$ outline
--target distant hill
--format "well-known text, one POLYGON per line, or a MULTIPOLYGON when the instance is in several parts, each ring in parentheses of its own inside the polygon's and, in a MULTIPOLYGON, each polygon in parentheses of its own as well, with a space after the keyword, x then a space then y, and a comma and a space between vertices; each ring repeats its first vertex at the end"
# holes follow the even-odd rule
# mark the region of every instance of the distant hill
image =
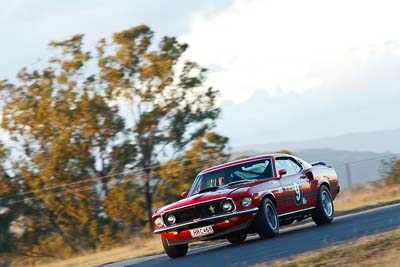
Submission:
POLYGON ((386 130, 370 132, 359 132, 336 136, 317 139, 292 142, 269 143, 260 145, 235 147, 234 151, 271 151, 283 149, 286 149, 294 151, 298 151, 306 149, 330 149, 352 151, 368 151, 380 153, 400 153, 400 129, 395 129, 393 130, 386 130))
MULTIPOLYGON (((303 159, 309 162, 319 161, 323 161, 330 165, 334 166, 340 179, 343 188, 348 188, 348 176, 346 170, 346 163, 348 163, 350 167, 350 171, 353 185, 357 186, 368 181, 374 181, 383 178, 382 175, 383 160, 388 160, 396 156, 394 153, 383 153, 369 152, 326 149, 305 149, 303 150, 292 150, 293 153, 303 159)), ((259 150, 253 150, 241 151, 237 150, 232 152, 232 159, 241 155, 252 156, 267 153, 261 149, 259 150)), ((281 149, 285 147, 280 147, 281 149)))
POLYGON ((396 156, 396 155, 389 153, 362 152, 354 151, 335 150, 327 149, 311 149, 309 150, 303 150, 294 153, 297 155, 307 161, 311 162, 320 160, 325 162, 334 167, 339 177, 344 188, 348 188, 348 176, 346 170, 346 163, 349 164, 353 185, 364 183, 364 182, 377 180, 382 178, 383 164, 383 160, 387 161, 396 156))

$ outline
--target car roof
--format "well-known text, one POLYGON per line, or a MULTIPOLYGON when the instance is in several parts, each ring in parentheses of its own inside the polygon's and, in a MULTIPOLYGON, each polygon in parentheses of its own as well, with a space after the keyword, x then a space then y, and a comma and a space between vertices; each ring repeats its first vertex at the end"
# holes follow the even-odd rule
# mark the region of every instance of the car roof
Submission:
POLYGON ((293 157, 293 155, 278 153, 274 153, 270 154, 260 155, 256 156, 239 159, 225 163, 221 164, 202 170, 199 174, 199 175, 202 174, 212 171, 239 164, 253 161, 258 160, 270 158, 283 157, 289 157, 287 156, 293 157))

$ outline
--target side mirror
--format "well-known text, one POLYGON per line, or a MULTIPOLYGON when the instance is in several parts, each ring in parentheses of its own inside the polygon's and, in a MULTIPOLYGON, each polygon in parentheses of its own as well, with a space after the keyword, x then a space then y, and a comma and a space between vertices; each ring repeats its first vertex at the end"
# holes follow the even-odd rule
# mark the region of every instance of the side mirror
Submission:
POLYGON ((186 198, 188 195, 188 191, 185 191, 181 193, 181 197, 184 198, 186 198))
POLYGON ((280 178, 287 173, 286 169, 282 169, 278 171, 278 174, 280 178))

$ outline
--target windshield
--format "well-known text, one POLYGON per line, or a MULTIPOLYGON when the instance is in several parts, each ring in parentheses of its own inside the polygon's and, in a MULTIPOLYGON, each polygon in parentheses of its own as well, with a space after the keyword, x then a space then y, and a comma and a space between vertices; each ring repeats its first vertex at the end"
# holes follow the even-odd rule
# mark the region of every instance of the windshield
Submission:
POLYGON ((245 182, 273 177, 273 171, 271 161, 271 159, 264 159, 255 161, 243 163, 209 172, 208 172, 197 177, 194 184, 189 192, 189 196, 197 194, 203 192, 215 190, 223 186, 227 186, 230 184, 245 182))

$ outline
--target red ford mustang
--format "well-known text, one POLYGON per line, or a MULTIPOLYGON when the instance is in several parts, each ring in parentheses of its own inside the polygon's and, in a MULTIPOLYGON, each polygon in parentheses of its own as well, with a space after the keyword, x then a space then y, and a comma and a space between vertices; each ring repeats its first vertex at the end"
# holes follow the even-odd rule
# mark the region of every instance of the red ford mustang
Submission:
POLYGON ((248 233, 258 233, 263 239, 278 235, 280 226, 290 224, 295 220, 299 221, 311 216, 316 224, 326 224, 332 222, 334 213, 333 201, 340 190, 337 174, 334 169, 322 162, 318 162, 310 164, 294 156, 285 154, 269 154, 260 156, 238 160, 206 169, 199 173, 189 191, 181 193, 184 199, 158 209, 153 215, 154 233, 161 233, 162 243, 166 253, 173 258, 180 257, 186 255, 188 248, 188 243, 203 240, 226 239, 233 244, 238 244, 244 241, 248 233))

